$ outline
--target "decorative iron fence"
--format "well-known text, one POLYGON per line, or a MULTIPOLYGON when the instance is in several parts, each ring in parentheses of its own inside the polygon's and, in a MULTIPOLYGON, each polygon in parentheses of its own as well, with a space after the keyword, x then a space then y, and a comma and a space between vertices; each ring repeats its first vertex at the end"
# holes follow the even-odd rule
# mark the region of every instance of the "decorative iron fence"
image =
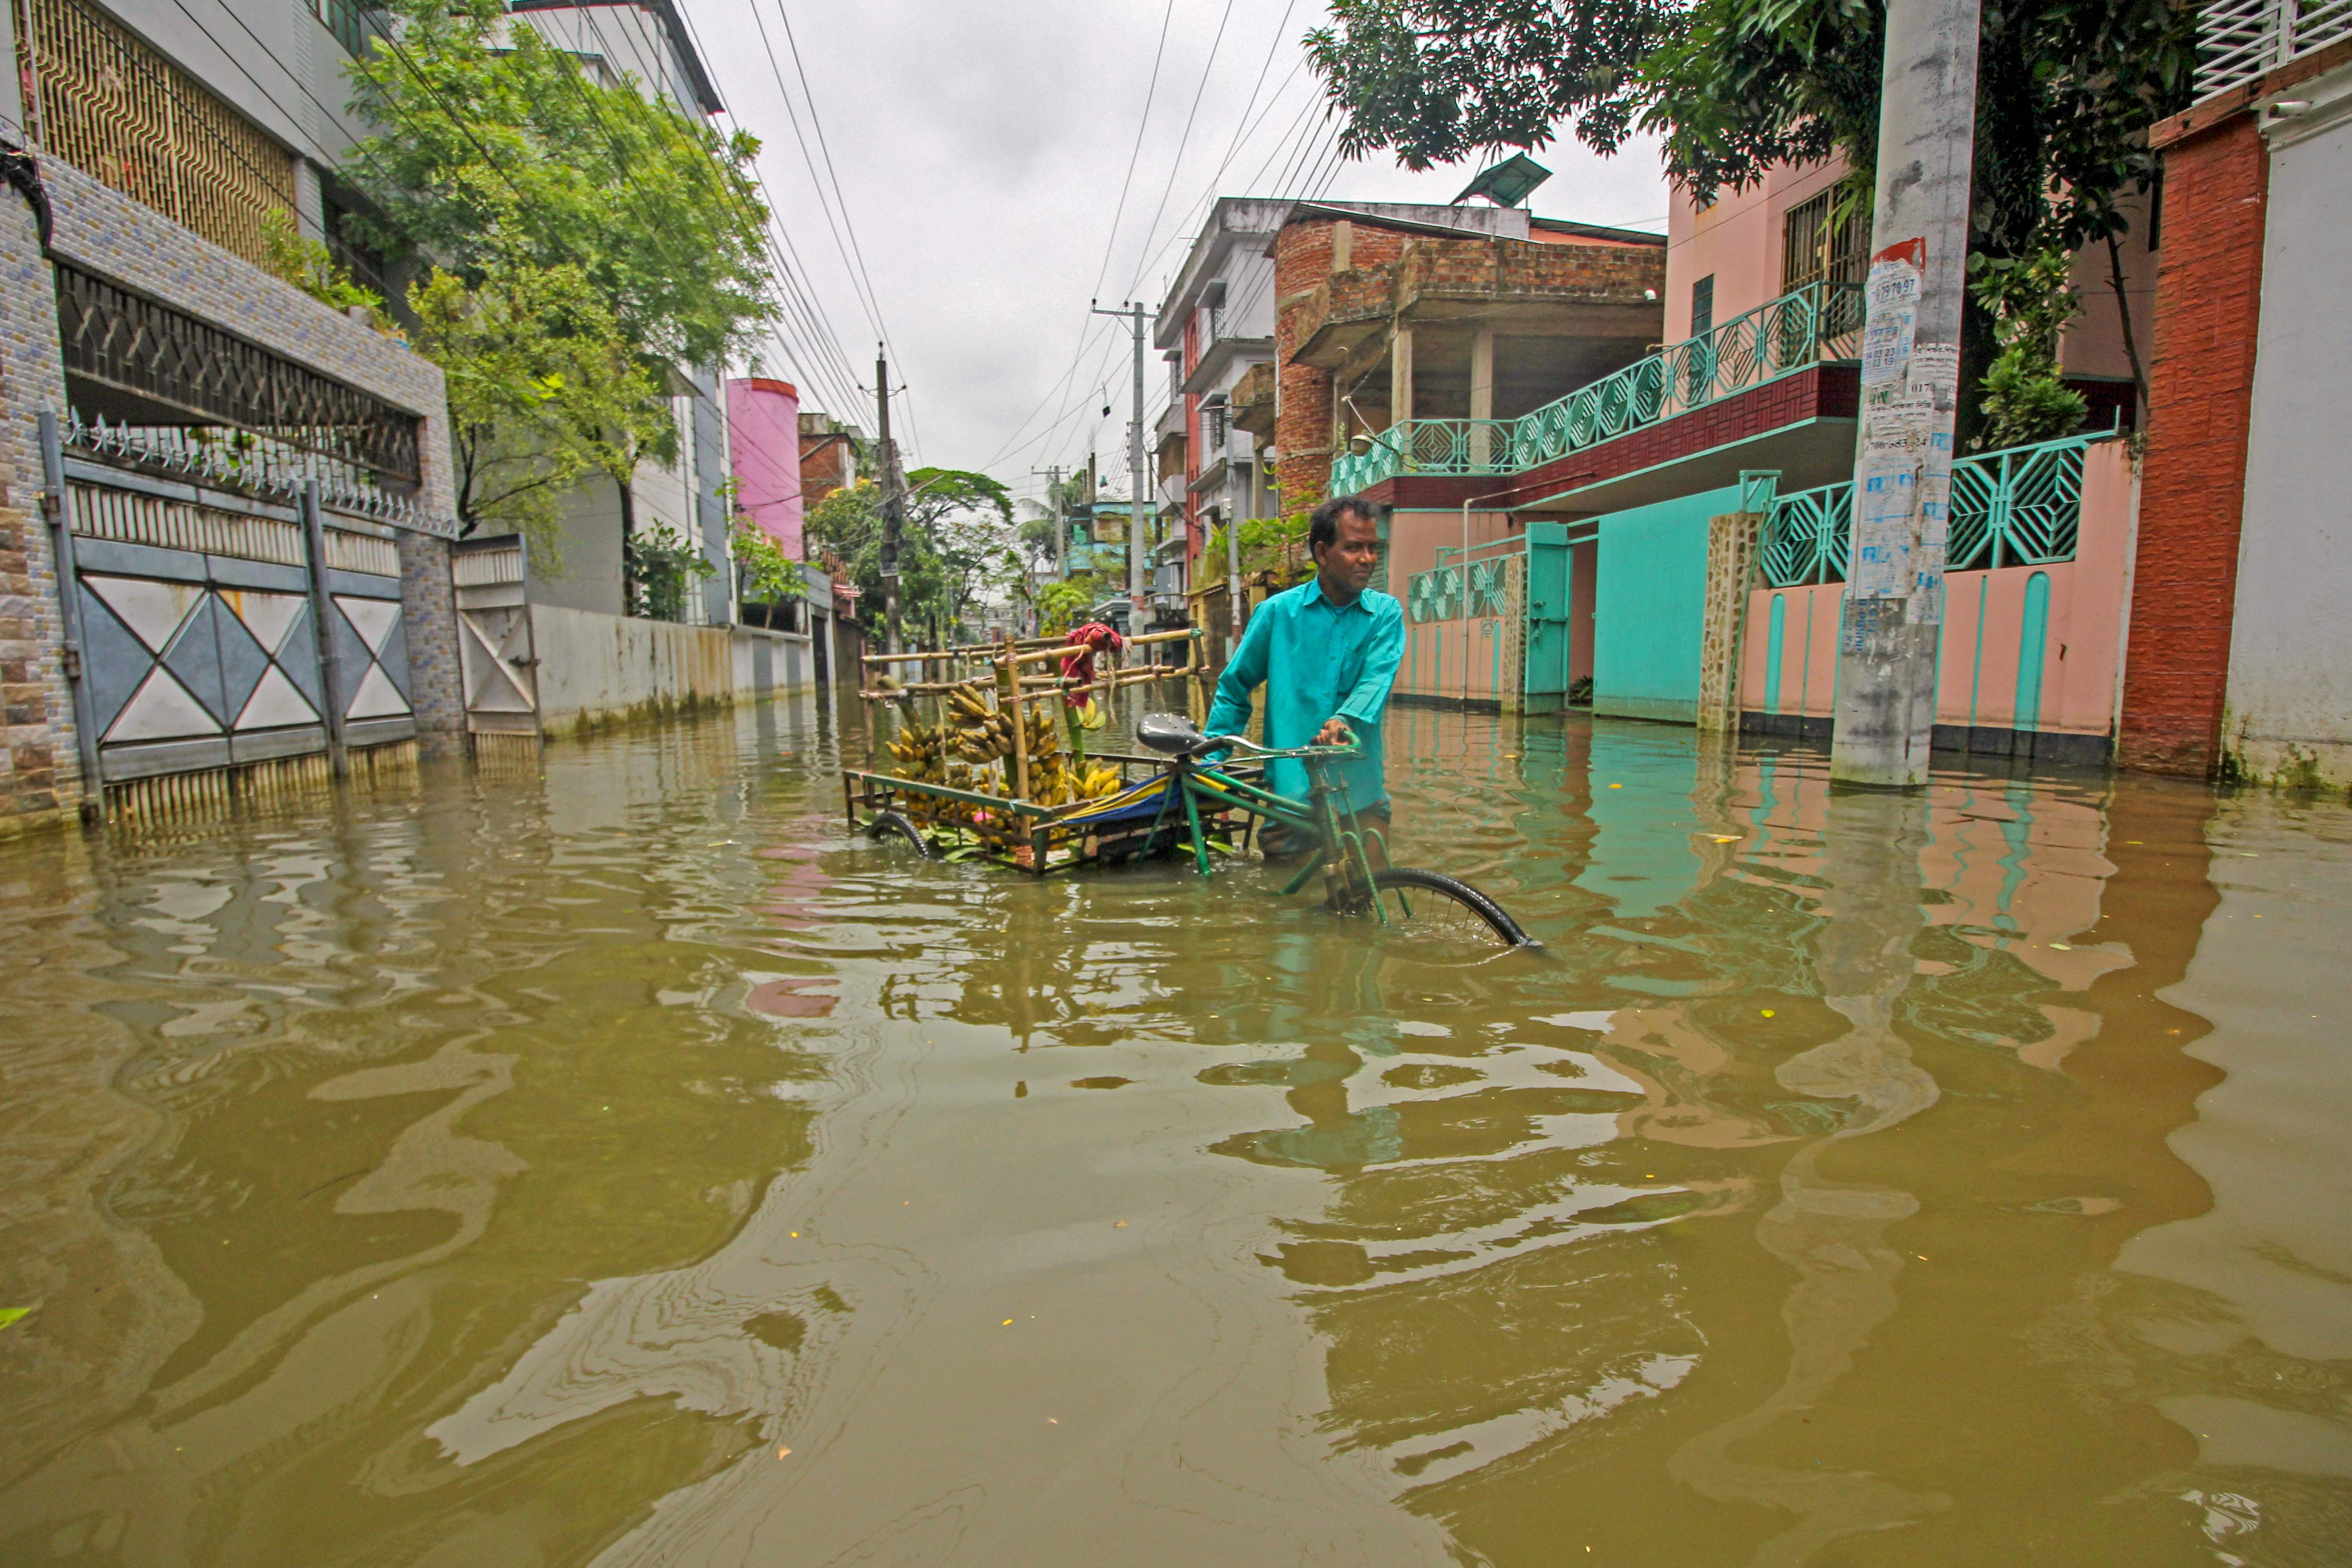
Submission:
POLYGON ((1461 573, 1454 568, 1440 568, 1411 574, 1406 606, 1409 618, 1416 623, 1457 619, 1461 609, 1461 573))
MULTIPOLYGON (((2074 559, 2077 549, 2084 449, 2095 440, 2113 438, 2104 435, 2076 437, 1960 459, 1953 466, 1952 510, 1947 545, 1948 572, 2059 563, 2074 559)), ((1778 497, 1766 528, 1759 570, 1767 586, 1790 587, 1846 581, 1853 486, 1848 481, 1778 497)))
POLYGON ((1813 365, 1857 358, 1865 310, 1860 285, 1819 280, 1759 307, 1705 333, 1667 348, 1513 421, 1438 419, 1401 421, 1381 434, 1366 454, 1343 456, 1332 466, 1333 494, 1355 493, 1399 473, 1485 475, 1522 471, 1813 365))
POLYGON ((2352 0, 2216 0, 2203 7, 2200 26, 2200 59, 2195 88, 2200 100, 2252 80, 2302 55, 2352 36, 2352 0))
POLYGON ((294 210, 294 159, 192 78, 101 11, 81 0, 27 0, 28 34, 18 45, 19 61, 34 91, 36 129, 43 147, 86 173, 255 265, 265 265, 268 215, 294 210))
POLYGON ((89 272, 60 262, 56 268, 61 346, 66 374, 110 393, 163 405, 191 424, 228 425, 280 445, 347 464, 401 484, 420 480, 418 418, 415 415, 89 272))
POLYGON ((194 427, 116 425, 71 411, 60 427, 64 447, 71 452, 162 478, 229 488, 277 504, 293 505, 308 481, 319 483, 322 507, 332 512, 409 531, 454 540, 461 531, 457 520, 432 512, 415 498, 375 488, 372 476, 317 453, 247 432, 194 427))

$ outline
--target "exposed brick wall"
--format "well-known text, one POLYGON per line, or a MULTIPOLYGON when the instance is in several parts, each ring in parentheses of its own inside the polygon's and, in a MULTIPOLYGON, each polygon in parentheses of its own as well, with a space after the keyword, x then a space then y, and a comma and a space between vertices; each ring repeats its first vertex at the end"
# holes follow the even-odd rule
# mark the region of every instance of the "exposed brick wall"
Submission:
POLYGON ((1355 275, 1396 260, 1402 255, 1404 235, 1356 221, 1350 225, 1349 271, 1333 276, 1335 233, 1339 220, 1315 217, 1285 226, 1275 243, 1276 320, 1275 362, 1277 367, 1276 477, 1283 510, 1294 512, 1319 502, 1328 485, 1334 395, 1328 372, 1291 363, 1306 331, 1319 325, 1324 312, 1316 307, 1326 289, 1363 288, 1355 275))
POLYGON ((2218 767, 2233 613, 2264 237, 2268 156, 2252 117, 2242 116, 2168 147, 2164 155, 2162 244, 2150 371, 2151 413, 2144 467, 2118 755, 2125 766, 2188 776, 2207 777, 2218 767))
POLYGON ((1321 499, 1328 484, 1334 391, 1332 373, 1291 362, 1313 340, 1328 327, 1394 322, 1429 301, 1631 306, 1654 308, 1664 280, 1664 247, 1618 244, 1538 243, 1484 236, 1448 237, 1382 227, 1374 220, 1351 221, 1347 268, 1334 271, 1337 219, 1314 217, 1286 225, 1276 239, 1276 360, 1281 385, 1276 437, 1286 509, 1321 499))
POLYGON ((43 484, 37 430, 38 411, 62 405, 63 389, 52 271, 40 251, 36 224, 27 202, 12 190, 0 190, 0 699, 5 699, 5 719, 0 719, 0 835, 50 817, 80 798, 81 783, 70 696, 58 652, 63 642, 62 615, 48 528, 38 505, 43 484))

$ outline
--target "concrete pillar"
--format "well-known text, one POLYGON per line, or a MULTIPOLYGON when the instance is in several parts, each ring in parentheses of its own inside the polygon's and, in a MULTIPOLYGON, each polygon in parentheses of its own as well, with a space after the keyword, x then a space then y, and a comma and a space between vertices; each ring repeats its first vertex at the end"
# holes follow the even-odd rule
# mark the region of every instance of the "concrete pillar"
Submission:
POLYGON ((1343 219, 1336 222, 1332 227, 1330 258, 1330 272, 1335 273, 1351 270, 1352 223, 1343 219))
POLYGON ((1471 458, 1482 469, 1492 466, 1495 455, 1494 433, 1484 422, 1494 419, 1495 337, 1493 331, 1481 329, 1475 334, 1472 345, 1469 416, 1473 422, 1471 458))
POLYGON ((1391 350, 1390 423, 1392 428, 1412 419, 1414 412, 1413 396, 1414 374, 1413 362, 1413 333, 1411 328, 1400 327, 1394 331, 1391 350))
POLYGON ((1887 13, 1877 177, 1847 590, 1842 613, 1832 778, 1849 784, 1908 788, 1927 782, 1935 712, 1975 116, 1980 0, 1891 0, 1887 13))
POLYGON ((1766 512, 1742 511, 1711 517, 1706 581, 1696 728, 1703 732, 1738 733, 1739 726, 1745 623, 1766 512))

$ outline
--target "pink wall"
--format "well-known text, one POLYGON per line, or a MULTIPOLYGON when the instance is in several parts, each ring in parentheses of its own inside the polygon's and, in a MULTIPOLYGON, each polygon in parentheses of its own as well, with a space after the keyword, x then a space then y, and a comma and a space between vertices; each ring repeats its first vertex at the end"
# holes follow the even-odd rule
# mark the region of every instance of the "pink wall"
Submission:
MULTIPOLYGON (((1947 578, 1947 608, 1939 657, 1937 723, 1983 728, 2015 729, 2022 625, 2030 580, 2046 573, 2050 588, 2037 731, 2105 735, 2113 731, 2134 520, 2134 474, 2124 441, 2093 444, 2084 453, 2083 506, 2075 559, 2060 564, 1955 573, 1947 578)), ((1837 626, 1843 584, 1752 591, 1743 647, 1742 706, 1748 710, 1823 716, 1833 713, 1837 626), (1774 598, 1784 602, 1778 706, 1768 706, 1770 616, 1774 598)))
POLYGON ((1711 205, 1700 208, 1679 185, 1670 196, 1664 331, 1667 342, 1680 342, 1691 336, 1691 286, 1703 277, 1715 276, 1713 324, 1719 325, 1780 295, 1783 214, 1834 183, 1845 172, 1842 159, 1800 167, 1775 165, 1759 184, 1743 192, 1722 191, 1711 205))
MULTIPOLYGON (((1493 617, 1413 624, 1408 603, 1407 644, 1395 689, 1403 694, 1486 700, 1501 698, 1516 678, 1517 664, 1511 640, 1520 629, 1514 623, 1493 617)), ((1401 599, 1408 597, 1411 576, 1434 568, 1439 548, 1459 551, 1464 525, 1460 511, 1398 511, 1391 515, 1388 556, 1388 590, 1401 599)), ((1473 511, 1468 521, 1472 551, 1486 543, 1519 538, 1507 513, 1473 511)))
POLYGON ((730 468, 739 484, 738 505, 794 560, 803 559, 803 522, 797 392, 790 383, 763 378, 738 378, 726 383, 730 468))

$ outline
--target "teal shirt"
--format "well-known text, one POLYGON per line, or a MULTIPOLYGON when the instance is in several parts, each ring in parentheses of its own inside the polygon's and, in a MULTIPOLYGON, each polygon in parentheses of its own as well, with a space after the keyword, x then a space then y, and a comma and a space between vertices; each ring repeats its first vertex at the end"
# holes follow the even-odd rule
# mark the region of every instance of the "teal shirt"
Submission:
MULTIPOLYGON (((1404 616, 1397 598, 1369 590, 1344 609, 1332 604, 1314 579, 1269 598, 1252 614, 1240 643, 1221 676, 1205 731, 1210 735, 1245 733, 1255 688, 1265 683, 1268 693, 1264 744, 1285 749, 1308 745, 1328 719, 1337 716, 1348 721, 1364 754, 1335 766, 1332 776, 1344 787, 1349 806, 1360 810, 1386 801, 1381 723, 1404 647, 1404 616)), ((1297 760, 1280 760, 1268 765, 1268 788, 1303 801, 1308 787, 1306 765, 1297 760)))

